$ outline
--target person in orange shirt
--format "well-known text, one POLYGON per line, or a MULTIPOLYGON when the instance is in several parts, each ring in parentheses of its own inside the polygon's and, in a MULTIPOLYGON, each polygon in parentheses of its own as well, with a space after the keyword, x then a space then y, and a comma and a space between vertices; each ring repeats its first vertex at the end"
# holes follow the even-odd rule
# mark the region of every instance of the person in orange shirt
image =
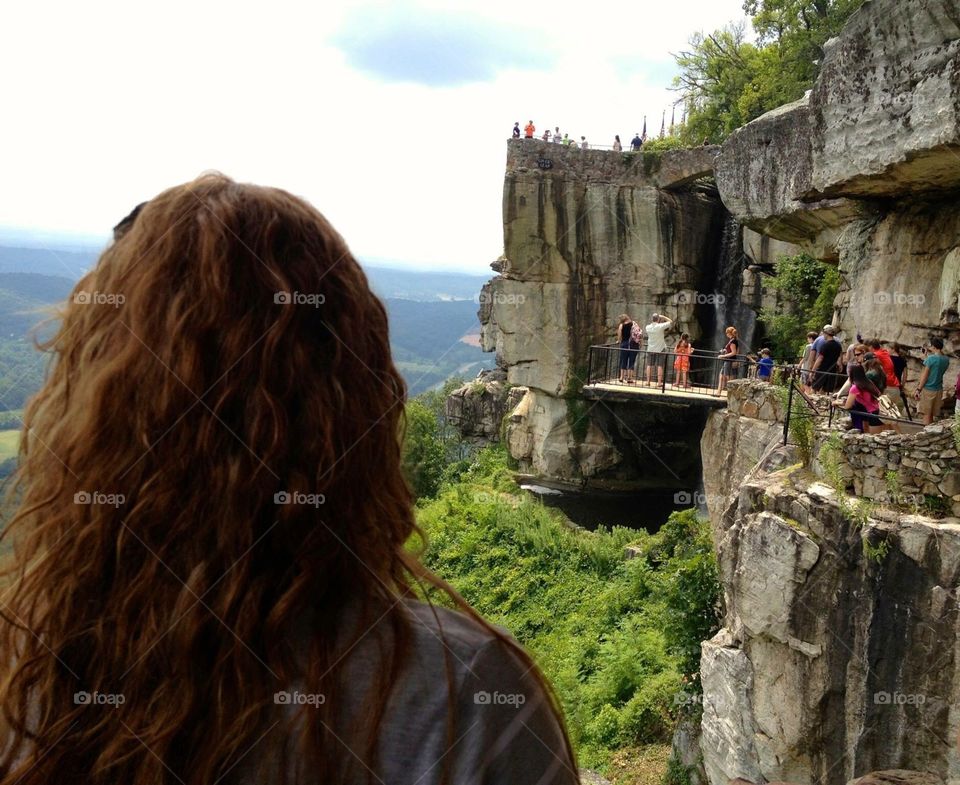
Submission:
POLYGON ((893 405, 900 411, 904 413, 904 405, 900 387, 900 382, 897 377, 892 359, 888 351, 883 348, 879 339, 875 338, 866 343, 880 363, 885 373, 887 385, 884 391, 893 405))
POLYGON ((527 125, 525 127, 525 137, 528 139, 533 139, 535 131, 535 127, 532 120, 529 120, 527 125))

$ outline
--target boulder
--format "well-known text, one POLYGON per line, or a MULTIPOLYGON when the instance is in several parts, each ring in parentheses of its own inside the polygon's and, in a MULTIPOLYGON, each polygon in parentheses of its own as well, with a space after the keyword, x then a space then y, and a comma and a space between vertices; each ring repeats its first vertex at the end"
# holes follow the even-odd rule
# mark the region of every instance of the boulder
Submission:
POLYGON ((850 18, 841 35, 825 44, 821 72, 809 99, 814 121, 810 138, 813 155, 806 198, 840 197, 871 198, 915 197, 919 192, 948 191, 960 187, 960 16, 955 0, 873 0, 850 18))

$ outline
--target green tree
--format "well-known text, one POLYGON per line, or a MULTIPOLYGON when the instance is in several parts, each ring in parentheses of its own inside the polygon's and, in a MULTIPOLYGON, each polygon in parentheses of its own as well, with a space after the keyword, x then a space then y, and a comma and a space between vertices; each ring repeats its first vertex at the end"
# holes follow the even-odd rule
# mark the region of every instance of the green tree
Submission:
POLYGON ((833 307, 839 285, 839 273, 836 267, 818 260, 807 254, 802 253, 794 256, 781 256, 775 264, 775 273, 768 285, 779 292, 781 302, 788 304, 788 310, 763 308, 760 315, 760 321, 764 326, 767 339, 774 356, 792 361, 798 359, 806 342, 804 337, 808 331, 819 331, 823 325, 832 321, 833 307))
POLYGON ((747 90, 754 73, 758 70, 758 51, 754 45, 745 41, 743 25, 732 25, 708 34, 695 33, 690 42, 692 48, 675 56, 681 71, 674 84, 682 91, 687 111, 687 121, 682 134, 690 142, 695 144, 706 140, 718 142, 751 118, 742 116, 738 100, 747 90))
POLYGON ((744 0, 743 9, 750 17, 757 39, 755 44, 746 41, 743 25, 732 25, 709 34, 696 33, 690 40, 690 49, 675 56, 681 72, 673 84, 681 92, 688 118, 683 133, 688 142, 699 143, 706 139, 718 143, 737 128, 769 110, 798 99, 814 84, 823 55, 823 46, 828 39, 838 34, 851 14, 863 4, 864 0, 744 0))
POLYGON ((417 498, 433 497, 439 488, 446 463, 444 445, 440 437, 437 419, 433 411, 422 402, 415 399, 406 404, 406 426, 404 436, 402 459, 403 471, 417 498))

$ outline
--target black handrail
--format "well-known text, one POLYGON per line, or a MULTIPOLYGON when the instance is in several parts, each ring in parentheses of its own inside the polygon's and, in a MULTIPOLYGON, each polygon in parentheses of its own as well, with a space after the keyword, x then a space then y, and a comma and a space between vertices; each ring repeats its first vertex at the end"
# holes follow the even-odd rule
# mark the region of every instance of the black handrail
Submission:
POLYGON ((592 346, 589 351, 587 381, 588 385, 601 383, 648 389, 658 387, 660 392, 666 394, 668 385, 675 390, 684 390, 720 397, 726 393, 719 388, 721 374, 728 379, 745 378, 758 363, 746 355, 737 355, 731 358, 720 358, 715 351, 695 349, 689 354, 679 354, 674 351, 653 352, 648 349, 625 349, 616 343, 592 346), (677 358, 686 358, 688 367, 685 383, 682 383, 682 367, 677 367, 677 358))
MULTIPOLYGON (((848 412, 834 397, 837 392, 849 378, 846 373, 818 371, 818 375, 832 380, 833 384, 827 386, 836 388, 822 394, 826 395, 826 411, 820 409, 817 399, 809 397, 796 380, 802 371, 813 374, 809 369, 801 369, 798 365, 791 368, 787 407, 784 419, 784 434, 783 445, 787 444, 790 422, 792 418, 801 416, 826 417, 828 429, 833 427, 834 411, 839 409, 848 412), (801 415, 797 407, 797 400, 802 401, 809 413, 801 415)), ((894 417, 878 413, 873 415, 882 422, 897 423, 914 423, 907 401, 907 397, 901 389, 901 397, 906 417, 894 417)))

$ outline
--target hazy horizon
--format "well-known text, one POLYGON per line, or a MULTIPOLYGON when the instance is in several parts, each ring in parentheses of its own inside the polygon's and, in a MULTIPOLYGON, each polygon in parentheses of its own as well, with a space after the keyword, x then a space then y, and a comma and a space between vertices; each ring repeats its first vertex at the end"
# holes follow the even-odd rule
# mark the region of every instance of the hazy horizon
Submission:
MULTIPOLYGON (((100 237, 95 235, 11 226, 0 226, 0 246, 8 248, 24 248, 36 250, 99 254, 111 240, 112 235, 108 233, 100 237)), ((354 255, 364 267, 380 268, 413 273, 448 274, 474 278, 491 278, 494 274, 491 269, 487 274, 480 269, 454 265, 447 266, 433 265, 427 262, 408 261, 358 255, 355 251, 354 255)))

